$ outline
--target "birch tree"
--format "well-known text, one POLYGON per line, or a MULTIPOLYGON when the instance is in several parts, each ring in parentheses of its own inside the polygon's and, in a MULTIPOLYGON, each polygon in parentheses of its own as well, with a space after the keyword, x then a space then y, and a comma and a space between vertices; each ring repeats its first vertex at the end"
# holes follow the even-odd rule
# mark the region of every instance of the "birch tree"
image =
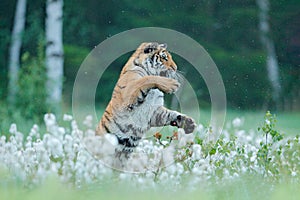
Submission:
POLYGON ((269 80, 272 87, 272 97, 277 106, 278 106, 281 90, 281 85, 279 79, 279 70, 277 58, 274 43, 270 36, 269 16, 269 12, 270 6, 269 0, 256 0, 259 10, 259 27, 261 40, 262 44, 266 51, 267 55, 266 66, 269 80))
POLYGON ((48 96, 47 100, 49 104, 53 106, 56 110, 59 109, 62 97, 63 79, 63 50, 62 33, 63 23, 62 19, 63 13, 63 0, 47 0, 46 9, 46 28, 45 26, 46 32, 46 43, 47 41, 46 50, 46 58, 47 80, 46 84, 48 96))
POLYGON ((22 35, 24 28, 25 24, 26 12, 26 0, 18 0, 16 6, 12 36, 11 44, 10 49, 9 56, 9 74, 8 95, 8 102, 11 104, 15 104, 16 94, 18 90, 18 74, 20 66, 20 54, 22 42, 22 35))

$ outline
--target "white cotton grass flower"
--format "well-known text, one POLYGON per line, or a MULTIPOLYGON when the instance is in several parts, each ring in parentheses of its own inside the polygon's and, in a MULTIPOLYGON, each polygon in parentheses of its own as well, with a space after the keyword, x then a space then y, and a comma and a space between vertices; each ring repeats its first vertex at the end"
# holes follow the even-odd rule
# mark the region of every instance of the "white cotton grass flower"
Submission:
POLYGON ((91 137, 95 136, 95 130, 91 129, 89 129, 85 131, 85 137, 91 137))
POLYGON ((83 122, 83 124, 89 128, 92 128, 93 126, 93 119, 92 115, 87 115, 89 116, 86 116, 83 122))
POLYGON ((32 137, 39 138, 40 138, 39 127, 37 124, 34 124, 30 131, 29 135, 32 137))
MULTIPOLYGON (((198 188, 200 183, 211 184, 211 180, 221 183, 225 180, 237 179, 244 174, 251 173, 261 175, 266 173, 264 167, 259 164, 259 159, 260 142, 265 142, 265 138, 257 134, 256 130, 248 131, 241 129, 243 118, 230 122, 230 128, 225 129, 219 143, 215 147, 205 143, 198 144, 194 142, 194 134, 185 134, 183 129, 178 129, 178 140, 170 140, 163 136, 159 142, 151 138, 142 139, 123 167, 121 165, 119 170, 125 170, 120 173, 111 168, 115 162, 115 149, 119 147, 117 139, 114 135, 96 136, 95 132, 90 123, 92 119, 87 116, 83 130, 77 123, 71 115, 65 115, 63 121, 70 123, 65 127, 60 125, 60 121, 56 121, 56 116, 52 114, 45 114, 45 122, 47 130, 45 134, 37 125, 33 125, 28 135, 19 132, 16 124, 12 124, 9 130, 11 134, 7 136, 0 136, 0 164, 1 168, 9 169, 14 180, 18 180, 29 185, 38 185, 43 183, 49 176, 58 175, 60 180, 64 183, 71 184, 78 188, 83 187, 87 184, 114 181, 116 177, 122 184, 130 182, 134 187, 155 189, 162 188, 171 191, 186 187, 186 182, 195 187, 188 187, 192 190, 198 188)), ((287 138, 285 142, 290 139, 289 145, 282 145, 282 152, 277 160, 277 146, 273 146, 269 153, 272 163, 271 167, 283 166, 284 170, 289 172, 291 178, 299 180, 299 151, 296 147, 300 140, 287 138)), ((206 137, 206 128, 199 124, 196 129, 199 137, 206 137)), ((276 178, 277 174, 268 172, 268 176, 276 178)))
POLYGON ((242 126, 243 124, 243 122, 244 120, 238 117, 234 119, 233 118, 232 124, 234 128, 238 128, 242 126))
POLYGON ((106 134, 105 136, 100 136, 96 135, 92 134, 94 135, 89 135, 83 138, 83 142, 82 143, 85 149, 89 152, 91 156, 96 157, 94 158, 99 159, 108 166, 112 166, 113 161, 113 157, 115 153, 115 149, 117 148, 118 143, 117 139, 114 135, 110 134, 106 134))
POLYGON ((251 162, 255 162, 257 160, 257 156, 258 155, 254 154, 250 157, 250 160, 251 162))
POLYGON ((111 134, 105 134, 105 136, 104 136, 107 142, 108 142, 113 146, 117 146, 118 144, 118 140, 116 136, 111 134))
POLYGON ((164 146, 168 145, 170 143, 168 141, 164 140, 160 142, 162 143, 161 144, 164 146))
POLYGON ((79 128, 77 122, 74 120, 72 120, 71 123, 71 127, 73 131, 77 131, 79 128))
POLYGON ((297 176, 297 172, 292 170, 291 173, 292 178, 293 177, 297 176))
POLYGON ((197 160, 201 159, 202 155, 201 151, 202 149, 200 145, 198 144, 193 144, 192 148, 193 152, 192 157, 193 160, 197 160))
POLYGON ((176 166, 177 170, 176 169, 177 174, 181 175, 182 174, 184 173, 184 166, 180 163, 176 163, 176 166))
POLYGON ((188 142, 189 143, 193 142, 195 137, 193 133, 187 134, 185 133, 184 129, 180 128, 178 130, 178 142, 179 140, 178 146, 181 147, 185 146, 188 142))
POLYGON ((204 126, 202 124, 198 124, 198 126, 196 126, 196 132, 198 132, 202 133, 204 130, 204 126))
POLYGON ((126 165, 125 167, 125 171, 129 172, 138 173, 145 173, 150 167, 148 162, 148 158, 146 154, 144 153, 132 153, 130 157, 126 162, 125 160, 126 165))
POLYGON ((174 161, 174 156, 175 150, 174 146, 171 145, 169 146, 162 151, 162 157, 164 165, 167 166, 173 163, 174 163, 175 159, 174 161))
POLYGON ((128 179, 128 174, 126 173, 120 173, 119 177, 121 180, 125 180, 128 179))
POLYGON ((245 138, 247 138, 246 131, 244 130, 237 130, 236 132, 235 130, 235 135, 237 138, 238 142, 243 143, 247 143, 247 139, 245 138))
MULTIPOLYGON (((0 147, 3 147, 5 145, 6 141, 6 136, 4 135, 3 134, 0 138, 0 147)), ((1 154, 0 153, 0 155, 1 155, 1 154)))
POLYGON ((56 125, 56 119, 55 115, 51 113, 48 113, 44 115, 44 121, 47 127, 52 127, 50 126, 56 125))
POLYGON ((14 122, 13 125, 12 123, 9 129, 9 131, 12 135, 13 134, 17 133, 17 126, 14 122))
POLYGON ((44 121, 46 126, 46 130, 50 133, 58 135, 57 134, 57 128, 58 128, 55 115, 51 113, 48 113, 44 115, 44 121))
POLYGON ((57 130, 58 135, 61 136, 65 135, 66 131, 64 127, 58 127, 57 130))
POLYGON ((173 164, 166 166, 166 171, 171 175, 173 175, 177 173, 177 167, 173 162, 173 164))
POLYGON ((73 116, 72 115, 64 114, 63 117, 63 121, 72 121, 73 120, 73 116))

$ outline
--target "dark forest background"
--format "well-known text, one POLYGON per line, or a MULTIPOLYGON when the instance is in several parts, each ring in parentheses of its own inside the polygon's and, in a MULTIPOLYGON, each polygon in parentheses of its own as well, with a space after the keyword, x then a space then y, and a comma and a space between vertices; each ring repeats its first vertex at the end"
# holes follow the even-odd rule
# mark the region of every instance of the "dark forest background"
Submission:
MULTIPOLYGON (((166 1, 158 0, 146 1, 114 0, 110 1, 88 0, 64 0, 63 19, 64 67, 63 102, 66 107, 71 106, 72 87, 77 72, 83 60, 94 47, 107 38, 125 30, 141 27, 161 27, 173 29, 191 37, 200 43, 212 57, 220 71, 226 88, 228 107, 233 108, 252 110, 267 109, 275 107, 271 94, 272 90, 268 77, 266 67, 266 52, 261 43, 258 25, 259 21, 259 10, 256 2, 252 0, 235 1, 229 0, 178 0, 166 1)), ((287 111, 300 109, 300 0, 270 0, 270 9, 269 14, 270 32, 269 36, 274 42, 279 68, 279 73, 281 89, 279 105, 275 108, 287 111)), ((26 66, 26 58, 38 59, 42 47, 38 47, 43 43, 45 21, 45 2, 40 0, 30 0, 27 4, 27 9, 25 29, 22 38, 21 68, 26 66)), ((8 56, 15 11, 16 1, 12 0, 1 0, 0 7, 0 101, 5 104, 7 97, 8 73, 8 56)), ((106 71, 99 85, 106 85, 97 96, 97 103, 104 106, 109 101, 112 90, 122 67, 127 60, 129 55, 125 55, 115 61, 106 71)), ((198 96, 201 106, 210 106, 210 97, 203 80, 194 75, 193 67, 188 65, 185 60, 175 55, 175 59, 180 69, 189 79, 198 96)))

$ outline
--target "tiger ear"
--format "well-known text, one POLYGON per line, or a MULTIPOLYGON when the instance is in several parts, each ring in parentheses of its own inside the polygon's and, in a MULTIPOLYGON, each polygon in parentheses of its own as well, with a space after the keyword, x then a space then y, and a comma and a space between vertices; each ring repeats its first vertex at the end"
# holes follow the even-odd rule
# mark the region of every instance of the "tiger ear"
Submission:
POLYGON ((161 44, 159 44, 159 47, 166 49, 167 48, 167 44, 165 43, 161 44))

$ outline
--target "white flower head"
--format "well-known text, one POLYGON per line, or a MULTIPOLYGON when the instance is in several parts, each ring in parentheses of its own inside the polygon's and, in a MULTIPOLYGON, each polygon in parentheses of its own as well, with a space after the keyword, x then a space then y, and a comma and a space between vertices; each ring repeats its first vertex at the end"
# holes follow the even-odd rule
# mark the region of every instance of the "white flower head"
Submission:
POLYGON ((232 122, 233 127, 236 128, 241 127, 243 124, 243 120, 241 118, 237 117, 238 118, 235 118, 232 122))
POLYGON ((111 145, 116 146, 118 145, 118 140, 116 136, 111 134, 105 134, 105 136, 104 136, 107 142, 109 142, 111 145))
POLYGON ((64 114, 63 116, 63 120, 66 121, 71 121, 73 119, 72 115, 64 114))
POLYGON ((174 154, 175 150, 173 146, 171 144, 170 146, 164 149, 162 153, 164 164, 166 166, 167 166, 174 162, 174 154))
POLYGON ((178 146, 181 147, 186 145, 187 143, 195 141, 194 140, 194 135, 193 133, 187 134, 186 135, 184 129, 180 128, 178 130, 178 142, 179 140, 178 146))
POLYGON ((39 129, 38 125, 34 124, 30 131, 29 135, 32 137, 38 137, 38 139, 40 135, 39 134, 39 129))
POLYGON ((192 147, 193 151, 192 158, 195 160, 199 160, 201 157, 202 156, 201 151, 202 149, 200 145, 198 144, 194 144, 192 147))
POLYGON ((296 171, 292 171, 291 174, 294 178, 297 174, 297 172, 296 171))
POLYGON ((17 132, 17 126, 14 122, 13 124, 11 124, 9 131, 11 134, 16 134, 17 132))
POLYGON ((55 125, 56 123, 56 119, 55 115, 51 113, 48 113, 44 115, 44 121, 47 127, 50 127, 55 125))
POLYGON ((88 115, 87 117, 86 115, 84 122, 83 120, 83 124, 90 128, 93 126, 93 119, 92 115, 88 115))
POLYGON ((198 124, 197 128, 196 126, 196 131, 199 132, 203 132, 204 130, 204 126, 202 124, 198 124))

